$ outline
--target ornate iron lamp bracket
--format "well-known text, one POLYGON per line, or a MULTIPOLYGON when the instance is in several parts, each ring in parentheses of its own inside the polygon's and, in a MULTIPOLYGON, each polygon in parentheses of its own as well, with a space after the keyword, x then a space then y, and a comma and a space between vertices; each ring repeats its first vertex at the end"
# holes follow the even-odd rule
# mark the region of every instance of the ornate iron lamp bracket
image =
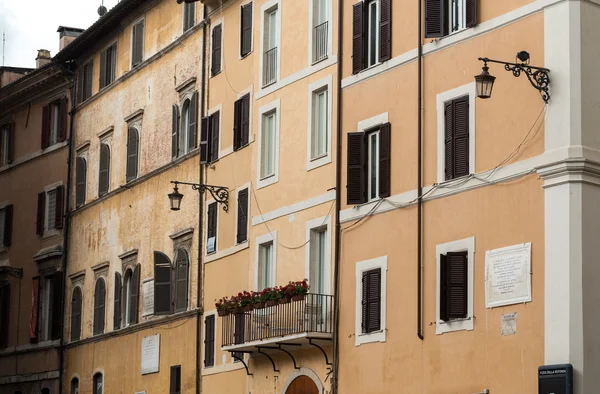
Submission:
POLYGON ((208 185, 176 181, 171 181, 176 187, 181 184, 182 185, 187 185, 191 186, 193 190, 199 191, 201 193, 208 191, 216 202, 223 205, 223 210, 228 213, 229 205, 228 207, 229 199, 229 193, 228 188, 221 186, 208 185))

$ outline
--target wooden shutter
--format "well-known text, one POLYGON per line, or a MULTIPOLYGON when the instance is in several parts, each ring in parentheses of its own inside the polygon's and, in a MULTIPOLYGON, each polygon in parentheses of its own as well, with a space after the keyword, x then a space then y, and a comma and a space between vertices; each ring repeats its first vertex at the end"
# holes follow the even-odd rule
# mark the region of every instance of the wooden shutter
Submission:
POLYGON ((77 103, 81 103, 84 99, 84 92, 85 70, 85 66, 78 68, 77 75, 77 103))
MULTIPOLYGON (((213 237, 215 238, 215 244, 216 246, 217 228, 217 202, 212 203, 208 206, 207 227, 207 240, 213 237)), ((207 243, 207 253, 209 253, 208 250, 208 240, 207 243)))
POLYGON ((391 23, 392 19, 391 8, 391 4, 392 0, 380 0, 380 23, 379 27, 380 35, 379 46, 380 44, 379 53, 379 61, 383 62, 391 59, 391 23))
POLYGON ((448 12, 448 0, 425 0, 425 37, 428 38, 442 37, 448 34, 448 24, 447 20, 448 12))
POLYGON ((250 95, 246 94, 242 99, 241 112, 241 134, 240 147, 248 145, 249 141, 250 117, 250 95))
POLYGON ((240 56, 243 57, 250 53, 251 49, 252 37, 252 3, 244 5, 241 9, 241 42, 240 46, 241 50, 240 56))
POLYGON ((368 272, 363 272, 361 280, 361 331, 363 334, 369 332, 367 331, 368 323, 368 272))
POLYGON ((115 272, 114 297, 113 310, 113 329, 119 329, 121 326, 122 292, 122 278, 120 273, 115 272))
POLYGON ((366 167, 365 154, 365 134, 362 132, 357 132, 355 133, 348 133, 347 142, 347 204, 360 204, 366 202, 365 181, 366 176, 365 171, 366 167))
POLYGON ((154 315, 167 315, 172 313, 172 289, 171 285, 172 271, 172 267, 170 259, 163 253, 155 251, 154 254, 154 315))
POLYGON ((454 178, 453 157, 453 107, 452 102, 447 102, 449 103, 445 103, 444 116, 445 116, 444 131, 444 166, 445 180, 450 180, 454 178))
POLYGON ((38 319, 39 297, 39 288, 40 278, 35 276, 32 280, 32 293, 31 302, 29 334, 30 334, 30 342, 37 343, 38 335, 38 319))
POLYGON ((2 246, 10 246, 12 242, 12 237, 13 215, 13 206, 11 203, 4 208, 5 213, 4 222, 4 238, 2 241, 2 246))
POLYGON ((220 112, 216 112, 210 116, 210 139, 209 158, 209 162, 213 162, 218 160, 219 154, 219 138, 220 134, 219 130, 220 122, 220 112))
POLYGON ((209 157, 209 117, 205 117, 201 119, 200 154, 200 164, 204 164, 208 163, 209 157))
POLYGON ((448 321, 452 319, 463 319, 468 317, 468 276, 467 251, 463 252, 450 252, 446 255, 440 255, 440 319, 444 321, 448 321))
POLYGON ((59 102, 59 142, 62 142, 66 140, 67 133, 68 117, 68 101, 66 97, 62 97, 59 102))
POLYGON ((104 333, 105 317, 105 301, 106 295, 104 279, 101 278, 96 281, 94 296, 94 312, 93 331, 93 335, 98 335, 104 333))
POLYGON ((369 333, 380 330, 381 297, 381 268, 363 272, 363 302, 362 306, 363 314, 363 332, 369 333))
POLYGON ((234 151, 238 150, 241 146, 241 134, 242 130, 241 123, 242 99, 239 99, 234 102, 234 132, 233 143, 234 151))
POLYGON ((100 146, 100 154, 99 177, 99 182, 98 195, 102 196, 108 192, 109 188, 109 182, 110 160, 110 149, 107 144, 102 143, 100 146))
POLYGON ((86 160, 82 157, 77 157, 76 162, 76 207, 79 207, 85 204, 86 192, 86 175, 87 169, 86 160))
POLYGON ((179 155, 179 108, 175 103, 172 107, 172 159, 176 159, 179 155))
POLYGON ((0 287, 0 349, 5 349, 8 345, 9 326, 10 308, 10 300, 11 292, 10 281, 4 285, 0 287))
POLYGON ((131 280, 130 309, 130 314, 129 318, 130 324, 138 323, 138 300, 140 281, 140 266, 141 265, 137 264, 133 272, 133 274, 130 280, 131 280))
POLYGON ((144 27, 144 23, 143 21, 133 26, 133 57, 132 66, 135 66, 143 61, 143 49, 144 27))
POLYGON ((86 77, 85 88, 85 93, 84 100, 87 100, 92 95, 93 77, 93 61, 90 61, 87 65, 86 70, 87 68, 86 77))
POLYGON ((218 24, 220 25, 215 26, 212 33, 212 65, 211 72, 213 76, 217 74, 221 71, 221 46, 222 28, 222 24, 218 24))
POLYGON ((440 320, 445 321, 449 321, 448 308, 448 290, 447 286, 448 282, 447 275, 448 268, 446 255, 442 254, 440 256, 440 284, 439 282, 440 290, 440 301, 439 299, 440 307, 440 320))
POLYGON ((380 127, 379 144, 379 198, 385 198, 390 196, 391 184, 391 127, 390 123, 386 123, 380 127))
POLYGON ((204 342, 205 346, 204 359, 204 366, 209 367, 214 366, 214 361, 215 353, 214 349, 215 335, 215 314, 206 316, 205 321, 205 338, 204 342))
POLYGON ((126 181, 128 182, 137 178, 138 172, 138 163, 139 141, 138 131, 134 128, 128 128, 127 153, 127 158, 126 181))
POLYGON ((237 206, 238 204, 237 229, 237 244, 247 241, 247 234, 248 212, 248 189, 244 189, 238 193, 237 206))
POLYGON ((50 107, 51 106, 47 105, 43 107, 42 116, 42 125, 41 146, 42 150, 47 148, 49 146, 50 140, 50 107))
POLYGON ((181 367, 182 366, 179 365, 175 366, 171 366, 170 371, 170 391, 169 389, 170 394, 180 394, 181 392, 181 367))
POLYGON ((362 70, 364 66, 364 12, 363 1, 360 1, 353 5, 353 33, 352 56, 352 69, 353 74, 356 74, 362 70))
POLYGON ((70 341, 76 341, 80 339, 81 335, 81 324, 82 302, 82 295, 81 291, 79 287, 75 287, 72 294, 71 309, 70 337, 70 341))
POLYGON ((192 150, 197 148, 197 133, 198 111, 198 92, 195 92, 193 95, 189 105, 189 116, 190 122, 189 120, 188 141, 188 151, 192 150))
POLYGON ((56 272, 52 277, 51 283, 52 289, 51 293, 53 294, 52 300, 49 302, 52 302, 52 311, 54 311, 53 315, 51 319, 51 330, 50 335, 52 340, 56 340, 61 338, 62 334, 62 321, 61 317, 62 306, 63 284, 63 272, 56 272))
POLYGON ((64 202, 64 187, 65 186, 61 185, 56 188, 56 197, 55 214, 55 218, 54 229, 62 229, 64 220, 63 214, 64 208, 63 210, 64 202))
POLYGON ((477 1, 479 0, 466 0, 466 27, 469 28, 476 26, 478 22, 477 15, 477 1))
POLYGON ((45 205, 46 193, 42 192, 38 194, 37 214, 36 233, 38 235, 43 235, 44 231, 45 223, 45 205))
POLYGON ((11 122, 7 125, 8 129, 7 136, 7 140, 5 143, 7 144, 8 156, 7 164, 11 164, 14 160, 15 150, 15 122, 11 122))
POLYGON ((175 311, 178 312, 187 310, 188 298, 188 283, 189 261, 186 250, 180 249, 177 254, 175 265, 175 287, 176 291, 175 298, 175 311))
POLYGON ((100 59, 100 83, 99 85, 100 89, 104 88, 107 84, 107 52, 110 50, 106 50, 101 52, 100 59))
POLYGON ((454 176, 455 178, 467 175, 469 174, 469 97, 466 96, 453 101, 453 156, 454 176))

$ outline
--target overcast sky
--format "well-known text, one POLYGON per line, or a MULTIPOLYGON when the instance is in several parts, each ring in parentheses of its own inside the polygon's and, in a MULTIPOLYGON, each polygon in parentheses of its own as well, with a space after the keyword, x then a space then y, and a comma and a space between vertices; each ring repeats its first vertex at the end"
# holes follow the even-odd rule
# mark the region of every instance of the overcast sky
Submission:
MULTIPOLYGON (((0 0, 0 35, 5 31, 6 37, 4 65, 19 67, 35 67, 35 59, 38 49, 47 49, 51 51, 52 57, 58 52, 59 35, 56 31, 59 25, 81 28, 87 28, 98 19, 97 10, 102 0, 0 0)), ((118 0, 104 0, 104 4, 109 10, 116 4, 118 0)))

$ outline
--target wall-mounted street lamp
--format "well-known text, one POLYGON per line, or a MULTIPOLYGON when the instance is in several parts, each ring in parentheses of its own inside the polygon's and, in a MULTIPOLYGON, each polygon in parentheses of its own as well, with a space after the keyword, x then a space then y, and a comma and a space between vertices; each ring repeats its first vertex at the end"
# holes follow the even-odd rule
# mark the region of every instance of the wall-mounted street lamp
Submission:
POLYGON ((222 204, 224 212, 228 212, 228 203, 229 193, 227 187, 191 183, 176 181, 170 181, 175 185, 172 193, 168 194, 171 210, 176 211, 180 210, 182 200, 184 195, 179 192, 178 187, 179 184, 192 186, 192 190, 196 190, 202 193, 207 190, 218 204, 222 204))
POLYGON ((475 77, 477 96, 483 99, 487 99, 491 97, 493 87, 496 77, 490 74, 487 63, 496 63, 503 64, 506 71, 512 72, 515 77, 519 77, 523 73, 526 75, 532 86, 539 91, 543 100, 547 103, 550 99, 549 88, 550 79, 548 74, 550 70, 546 68, 529 66, 530 56, 528 52, 524 51, 517 52, 517 59, 515 63, 493 60, 485 57, 477 59, 484 62, 481 73, 475 77))

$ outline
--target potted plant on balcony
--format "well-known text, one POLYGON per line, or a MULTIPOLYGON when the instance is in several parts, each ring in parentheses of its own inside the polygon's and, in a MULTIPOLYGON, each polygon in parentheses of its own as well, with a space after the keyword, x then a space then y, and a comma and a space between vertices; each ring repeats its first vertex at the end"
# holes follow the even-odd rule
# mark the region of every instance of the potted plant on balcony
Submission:
POLYGON ((280 298, 280 290, 278 286, 274 287, 276 288, 265 288, 262 293, 262 299, 264 300, 265 304, 266 307, 270 307, 275 306, 278 302, 280 298))
POLYGON ((253 292, 254 299, 253 304, 254 309, 264 309, 266 305, 265 306, 265 301, 263 296, 263 292, 253 292))
POLYGON ((293 296, 291 297, 292 301, 299 301, 304 300, 307 293, 308 293, 309 287, 307 281, 307 279, 303 279, 305 280, 294 282, 289 282, 291 283, 287 286, 292 285, 294 289, 293 292, 293 296))
POLYGON ((280 288, 280 304, 286 304, 291 302, 291 299, 294 294, 295 287, 292 284, 292 282, 289 282, 289 284, 280 288))
POLYGON ((215 305, 219 316, 223 317, 228 315, 231 313, 232 305, 231 301, 228 297, 224 297, 215 302, 215 305))

